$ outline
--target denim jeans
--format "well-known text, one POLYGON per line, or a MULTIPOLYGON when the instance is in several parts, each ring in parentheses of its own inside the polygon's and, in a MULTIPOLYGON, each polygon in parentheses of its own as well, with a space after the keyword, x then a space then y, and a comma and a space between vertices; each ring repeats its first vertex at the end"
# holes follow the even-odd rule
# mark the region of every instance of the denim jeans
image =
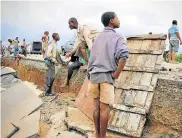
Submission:
POLYGON ((15 46, 14 51, 14 55, 15 57, 18 53, 19 55, 19 51, 18 47, 15 46))

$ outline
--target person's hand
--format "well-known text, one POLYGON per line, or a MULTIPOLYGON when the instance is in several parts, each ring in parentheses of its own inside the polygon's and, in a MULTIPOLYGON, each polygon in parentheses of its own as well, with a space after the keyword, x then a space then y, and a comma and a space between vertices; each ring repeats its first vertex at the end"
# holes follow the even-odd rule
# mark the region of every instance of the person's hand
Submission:
POLYGON ((118 79, 119 77, 119 73, 115 72, 112 74, 112 76, 114 79, 118 79))
POLYGON ((72 55, 71 51, 70 53, 67 53, 66 56, 67 58, 72 56, 72 55))
POLYGON ((182 45, 182 41, 180 41, 180 45, 182 45))

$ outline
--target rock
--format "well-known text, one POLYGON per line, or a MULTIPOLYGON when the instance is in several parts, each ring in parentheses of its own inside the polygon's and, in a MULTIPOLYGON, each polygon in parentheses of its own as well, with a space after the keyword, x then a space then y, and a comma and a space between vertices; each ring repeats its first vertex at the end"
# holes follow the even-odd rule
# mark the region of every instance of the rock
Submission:
MULTIPOLYGON (((55 136, 55 133, 54 136, 50 136, 49 138, 85 138, 85 137, 75 132, 63 131, 59 132, 57 132, 55 136)), ((46 138, 48 138, 47 136, 46 138)))
POLYGON ((66 113, 63 109, 63 111, 58 112, 55 114, 51 116, 49 120, 51 121, 51 126, 49 127, 51 127, 46 137, 47 138, 51 138, 51 137, 53 138, 57 136, 58 134, 59 133, 63 131, 67 130, 67 128, 64 122, 66 118, 66 113))
POLYGON ((89 132, 93 132, 94 130, 94 125, 93 121, 92 121, 84 114, 77 108, 74 108, 68 107, 68 111, 67 113, 68 117, 66 121, 66 125, 67 124, 69 129, 78 131, 84 134, 88 133, 89 132))

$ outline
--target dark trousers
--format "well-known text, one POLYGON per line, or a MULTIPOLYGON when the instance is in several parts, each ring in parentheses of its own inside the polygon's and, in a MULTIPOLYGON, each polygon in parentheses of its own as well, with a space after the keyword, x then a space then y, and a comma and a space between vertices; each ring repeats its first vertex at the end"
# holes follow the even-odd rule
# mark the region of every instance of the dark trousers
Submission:
POLYGON ((71 56, 71 62, 74 62, 79 60, 80 59, 76 56, 71 56))
POLYGON ((77 69, 78 69, 82 66, 84 65, 77 60, 76 61, 72 63, 68 70, 67 82, 66 82, 68 86, 69 84, 69 82, 72 76, 74 70, 77 69))
POLYGON ((48 70, 46 70, 46 93, 51 93, 52 86, 54 81, 55 75, 55 66, 53 64, 52 62, 52 64, 48 70))

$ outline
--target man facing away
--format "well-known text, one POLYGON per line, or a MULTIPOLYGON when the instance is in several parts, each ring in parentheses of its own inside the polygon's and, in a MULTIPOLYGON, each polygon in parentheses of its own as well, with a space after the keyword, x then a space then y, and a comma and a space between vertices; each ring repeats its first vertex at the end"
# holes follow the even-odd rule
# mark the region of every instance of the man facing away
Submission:
POLYGON ((105 26, 104 31, 100 33, 95 40, 92 48, 91 55, 89 61, 88 68, 89 78, 88 93, 90 93, 93 95, 94 103, 94 111, 93 115, 96 133, 96 138, 106 138, 106 133, 109 117, 110 116, 109 109, 109 105, 114 103, 114 80, 118 78, 125 65, 126 61, 128 57, 128 50, 126 44, 126 40, 115 32, 114 28, 119 28, 120 24, 120 23, 117 16, 114 12, 107 12, 102 15, 101 20, 104 26, 105 26))
POLYGON ((90 28, 86 25, 82 25, 78 24, 78 22, 76 18, 70 18, 68 22, 69 23, 69 27, 72 31, 72 29, 77 29, 77 39, 73 47, 73 50, 65 56, 69 57, 73 55, 74 54, 76 54, 74 55, 78 57, 82 56, 85 59, 86 63, 82 68, 83 69, 87 69, 88 63, 88 56, 86 51, 87 47, 90 51, 92 48, 93 42, 96 37, 98 34, 99 33, 95 30, 90 28))
POLYGON ((55 76, 55 65, 57 65, 59 61, 57 51, 57 41, 61 40, 60 39, 59 34, 57 33, 53 33, 52 36, 53 40, 47 47, 45 53, 45 65, 47 66, 46 73, 46 85, 45 96, 53 96, 54 94, 55 93, 51 93, 53 92, 51 91, 55 76))
POLYGON ((172 25, 169 29, 168 31, 169 45, 170 43, 169 50, 169 62, 171 63, 175 63, 175 57, 177 51, 178 53, 179 47, 179 42, 181 46, 182 42, 182 40, 180 36, 179 31, 177 24, 177 21, 175 20, 172 21, 172 25))

